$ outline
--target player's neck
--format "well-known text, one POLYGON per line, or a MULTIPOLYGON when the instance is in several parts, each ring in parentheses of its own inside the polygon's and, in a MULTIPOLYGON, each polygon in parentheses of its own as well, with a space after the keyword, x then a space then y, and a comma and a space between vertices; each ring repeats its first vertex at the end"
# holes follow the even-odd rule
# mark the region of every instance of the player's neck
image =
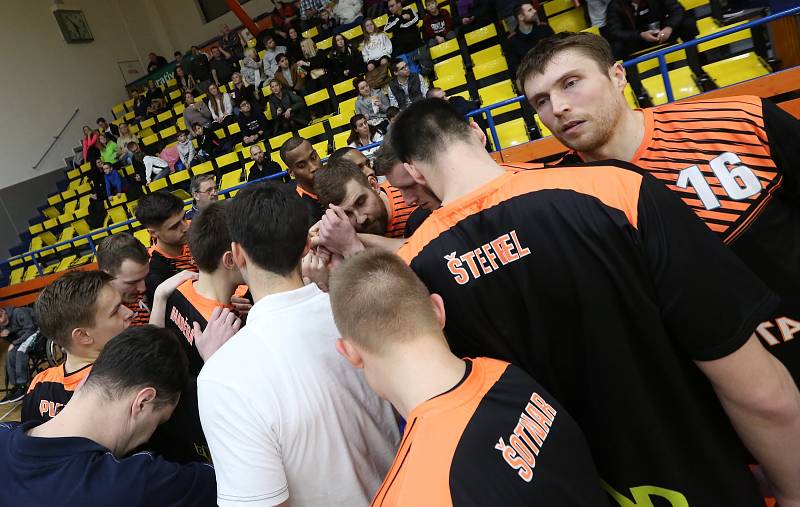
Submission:
POLYGON ((176 245, 172 245, 161 242, 157 242, 158 249, 165 254, 171 257, 177 257, 181 255, 183 251, 183 244, 176 245))
POLYGON ((238 284, 231 280, 229 276, 230 272, 224 268, 219 268, 213 273, 200 272, 198 280, 194 282, 194 290, 201 296, 207 299, 213 300, 225 305, 229 304, 232 295, 238 284))
POLYGON ((441 162, 444 167, 440 167, 442 180, 438 183, 440 188, 435 188, 433 182, 429 182, 436 195, 441 197, 442 207, 487 184, 506 172, 486 153, 478 153, 469 149, 452 157, 443 157, 441 162))
POLYGON ((626 107, 613 131, 609 140, 602 146, 596 150, 582 153, 582 157, 587 161, 593 161, 611 159, 615 159, 625 161, 631 161, 642 142, 645 133, 644 116, 642 112, 637 110, 632 110, 626 107))
POLYGON ((69 374, 73 373, 89 365, 93 364, 99 355, 99 352, 89 350, 83 351, 80 350, 67 353, 67 357, 64 364, 65 372, 69 374))
POLYGON ((402 354, 387 359, 385 368, 388 384, 384 389, 384 394, 404 419, 408 419, 410 412, 423 403, 452 389, 464 378, 466 365, 464 361, 452 354, 442 336, 434 339, 416 339, 402 346, 402 354), (412 377, 415 382, 408 382, 412 377))
POLYGON ((299 265, 296 269, 284 276, 275 274, 255 267, 249 267, 247 271, 247 277, 246 282, 253 297, 254 304, 266 296, 293 291, 304 287, 299 265))

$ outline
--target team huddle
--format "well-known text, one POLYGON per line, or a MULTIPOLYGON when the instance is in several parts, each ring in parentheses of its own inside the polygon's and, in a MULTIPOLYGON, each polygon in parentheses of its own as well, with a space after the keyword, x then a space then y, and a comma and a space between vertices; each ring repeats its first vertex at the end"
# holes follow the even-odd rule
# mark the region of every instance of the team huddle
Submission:
POLYGON ((539 43, 518 66, 518 84, 543 122, 570 151, 558 163, 498 165, 486 151, 486 133, 443 100, 429 97, 400 112, 372 163, 357 150, 338 151, 323 166, 307 141, 293 137, 281 150, 295 183, 251 183, 230 200, 209 202, 187 222, 180 199, 161 192, 143 197, 135 214, 157 242, 149 251, 130 235, 113 234, 97 249, 99 271, 69 273, 42 290, 34 310, 42 333, 66 349, 66 363, 37 375, 24 401, 22 424, 0 424, 2 505, 37 505, 63 498, 62 505, 547 506, 759 506, 770 496, 782 507, 800 506, 800 286, 800 121, 762 98, 745 96, 679 102, 646 110, 631 110, 624 99, 625 73, 605 39, 586 33, 560 33, 539 43))

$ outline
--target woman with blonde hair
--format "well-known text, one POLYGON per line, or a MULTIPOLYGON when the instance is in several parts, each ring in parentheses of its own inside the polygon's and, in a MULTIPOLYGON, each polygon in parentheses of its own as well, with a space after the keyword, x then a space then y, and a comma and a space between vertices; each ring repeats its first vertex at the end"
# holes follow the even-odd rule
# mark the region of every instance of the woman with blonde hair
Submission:
POLYGON ((297 65, 303 67, 307 73, 306 88, 306 92, 309 93, 326 88, 329 84, 329 77, 330 72, 328 60, 319 52, 315 42, 311 39, 307 38, 301 41, 300 45, 303 56, 303 58, 297 62, 297 65))
POLYGON ((367 70, 371 71, 379 66, 388 64, 392 53, 392 44, 389 38, 380 27, 377 27, 372 19, 365 19, 362 24, 362 28, 364 39, 362 51, 363 55, 363 59, 367 66, 367 70))
POLYGON ((243 79, 246 85, 251 85, 255 87, 255 89, 259 89, 263 79, 262 70, 262 64, 255 49, 256 48, 249 47, 244 50, 244 57, 242 62, 241 73, 243 79))
POLYGON ((119 123, 119 135, 116 142, 117 144, 117 159, 123 162, 123 166, 132 165, 133 154, 126 148, 131 141, 139 145, 139 140, 137 135, 130 131, 129 125, 125 122, 119 123))

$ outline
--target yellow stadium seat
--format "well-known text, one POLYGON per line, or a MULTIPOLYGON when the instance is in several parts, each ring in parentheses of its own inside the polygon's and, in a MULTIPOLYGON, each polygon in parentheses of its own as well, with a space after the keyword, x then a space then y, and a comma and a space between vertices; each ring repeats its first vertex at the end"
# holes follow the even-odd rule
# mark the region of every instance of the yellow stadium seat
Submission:
POLYGON ((388 14, 383 14, 373 20, 376 27, 383 27, 388 21, 388 14))
POLYGON ((227 128, 229 135, 233 135, 238 133, 241 131, 240 127, 238 123, 233 123, 229 125, 228 124, 227 128))
POLYGON ((355 114, 355 103, 358 97, 354 97, 341 102, 340 101, 339 108, 339 115, 346 115, 349 123, 349 118, 355 114))
POLYGON ((306 94, 304 98, 306 105, 311 106, 325 101, 330 99, 329 93, 327 89, 323 89, 316 92, 307 95, 306 94))
POLYGON ((173 107, 173 111, 176 116, 178 115, 182 115, 185 109, 185 105, 181 102, 179 102, 173 107))
POLYGON ((442 75, 442 77, 433 82, 433 86, 440 88, 446 92, 466 84, 466 76, 463 70, 459 72, 453 72, 442 75))
POLYGON ((439 58, 450 54, 458 51, 459 49, 458 40, 454 38, 446 41, 442 43, 436 45, 430 48, 430 54, 431 58, 435 60, 439 58))
POLYGON ((154 118, 149 118, 139 123, 139 127, 143 130, 147 128, 153 127, 156 123, 154 118))
POLYGON ((109 204, 110 206, 114 206, 127 202, 127 198, 126 194, 122 193, 120 193, 113 196, 109 199, 109 204))
MULTIPOLYGON (((674 63, 679 61, 686 60, 686 54, 685 50, 681 49, 681 50, 671 52, 665 55, 665 59, 668 64, 674 63)), ((654 58, 637 64, 637 68, 640 73, 643 73, 648 71, 659 66, 658 59, 654 58)))
MULTIPOLYGON (((698 44, 697 47, 699 52, 704 52, 740 41, 751 39, 752 34, 750 29, 745 29, 698 44)), ((741 21, 741 22, 721 27, 706 33, 705 35, 711 34, 737 26, 745 23, 747 21, 741 21)))
POLYGON ((79 235, 84 235, 89 233, 91 229, 85 219, 75 220, 72 225, 75 231, 79 235))
POLYGON ((129 122, 133 120, 135 116, 134 117, 134 112, 128 112, 123 116, 123 120, 124 120, 127 122, 129 122))
POLYGON ((624 90, 624 94, 625 98, 631 108, 635 109, 639 107, 638 101, 632 88, 630 84, 627 84, 624 90))
POLYGON ((345 130, 333 136, 334 148, 339 149, 348 146, 348 139, 351 134, 351 130, 345 130))
POLYGON ((350 92, 354 90, 352 79, 350 79, 334 84, 333 87, 334 94, 337 96, 350 92))
POLYGON ((363 35, 363 31, 360 25, 354 27, 341 33, 345 38, 346 40, 351 41, 363 35))
POLYGON ((549 18, 557 14, 574 8, 575 4, 574 4, 573 0, 548 0, 542 4, 546 15, 549 18))
POLYGON ((473 65, 477 66, 492 62, 497 59, 505 59, 500 45, 495 45, 474 53, 470 55, 473 65))
POLYGON ((42 212, 44 216, 51 219, 53 218, 57 218, 60 213, 55 207, 51 206, 46 208, 42 211, 42 212))
POLYGON ((529 138, 524 120, 521 118, 516 119, 496 126, 496 129, 500 144, 500 149, 503 149, 529 142, 529 138))
POLYGON ((223 168, 231 164, 239 163, 239 153, 235 152, 232 152, 227 154, 219 156, 214 160, 218 168, 223 168))
POLYGON ((437 63, 433 67, 437 78, 434 82, 434 86, 441 88, 446 91, 457 87, 466 84, 466 76, 463 61, 460 54, 437 63))
POLYGON ((214 170, 214 168, 211 162, 212 161, 208 161, 192 167, 191 171, 193 175, 205 174, 214 170))
POLYGON ((280 156, 280 155, 279 151, 275 151, 271 153, 271 160, 275 161, 280 166, 282 170, 286 171, 287 170, 287 166, 280 156))
POLYGON ((141 229, 134 232, 133 236, 138 240, 146 247, 150 247, 152 243, 151 236, 148 230, 144 229, 141 229))
POLYGON ((332 47, 332 39, 333 38, 329 37, 317 43, 317 48, 320 50, 326 50, 332 47))
POLYGON ((133 99, 129 99, 123 102, 123 103, 125 107, 128 111, 132 111, 133 109, 134 101, 133 99))
POLYGON ((126 111, 123 102, 112 107, 112 112, 115 118, 121 118, 125 113, 126 111))
POLYGON ((508 70, 507 61, 501 56, 490 61, 474 66, 472 70, 476 80, 478 80, 501 73, 508 70))
POLYGON ((173 136, 177 133, 177 130, 175 126, 172 126, 167 128, 160 131, 159 131, 158 135, 159 135, 161 139, 167 139, 173 136))
POLYGON ((124 205, 110 208, 107 212, 107 217, 104 225, 107 226, 113 224, 120 223, 128 220, 128 216, 124 205))
POLYGON ((301 33, 303 38, 308 38, 312 39, 318 35, 319 33, 317 27, 312 27, 312 28, 301 33))
POLYGON ((156 118, 158 123, 164 122, 172 118, 173 114, 171 110, 168 110, 164 112, 157 115, 156 118))
POLYGON ((29 227, 29 232, 31 235, 35 235, 44 231, 42 224, 43 223, 38 223, 29 227))
POLYGON ((719 29, 719 25, 714 18, 709 16, 697 20, 696 25, 700 36, 704 36, 714 32, 719 29))
POLYGON ((169 99, 172 101, 178 100, 181 96, 183 91, 179 90, 173 90, 173 91, 169 93, 169 99))
POLYGON ((276 150, 280 148, 284 142, 293 136, 292 132, 287 132, 287 133, 276 136, 269 139, 269 144, 272 150, 276 150))
POLYGON ((592 34, 600 36, 600 32, 599 27, 595 26, 591 26, 582 30, 584 32, 592 33, 592 34))
POLYGON ((312 147, 317 153, 320 158, 325 158, 328 154, 328 141, 327 140, 312 144, 312 147))
POLYGON ((37 269, 35 265, 30 265, 25 271, 22 281, 29 281, 34 279, 39 276, 38 270, 37 269))
POLYGON ((168 186, 168 182, 167 178, 163 178, 152 181, 147 186, 149 194, 150 193, 166 188, 168 186))
POLYGON ((709 64, 702 67, 718 87, 728 86, 734 84, 766 75, 771 72, 770 67, 757 55, 753 52, 747 53, 709 64))
MULTIPOLYGON (((505 100, 518 96, 514 91, 510 80, 505 80, 477 90, 483 106, 487 106, 505 100)), ((493 116, 497 116, 506 112, 518 109, 521 107, 519 103, 514 103, 491 110, 493 116)))
POLYGON ((695 9, 699 7, 709 5, 709 0, 679 0, 679 2, 687 11, 695 9))
POLYGON ((163 88, 169 89, 170 88, 177 86, 177 80, 175 79, 170 79, 166 81, 163 88))
POLYGON ((170 185, 175 185, 182 182, 186 181, 190 179, 190 173, 188 169, 183 169, 185 170, 178 171, 169 175, 168 177, 170 185))
POLYGON ((247 46, 250 47, 255 47, 257 44, 257 40, 254 38, 251 39, 247 41, 247 46))
POLYGON ((325 134, 325 129, 324 122, 318 122, 303 128, 298 131, 298 134, 302 137, 306 139, 311 139, 321 135, 325 134))
POLYGON ((10 274, 9 281, 10 285, 16 284, 21 282, 24 275, 25 269, 24 267, 19 267, 12 270, 10 274))
POLYGON ((152 134, 141 139, 142 143, 146 146, 150 145, 158 141, 158 135, 156 134, 152 134))
POLYGON ((242 169, 240 168, 233 171, 223 174, 220 182, 219 189, 221 190, 225 190, 240 184, 241 183, 240 179, 242 174, 242 169))
POLYGON ((485 40, 492 38, 497 37, 497 31, 493 23, 485 26, 472 31, 465 34, 464 37, 467 45, 470 46, 485 40))
POLYGON ((184 202, 191 199, 192 197, 188 192, 184 190, 179 188, 171 191, 172 194, 179 198, 184 202))
POLYGON ((65 257, 60 260, 56 267, 55 272, 59 272, 67 270, 77 257, 76 255, 70 255, 65 257))
POLYGON ((576 8, 571 10, 549 18, 548 22, 552 28, 556 33, 568 31, 573 32, 578 32, 588 27, 583 12, 583 8, 576 8))
POLYGON ((541 120, 538 114, 534 114, 534 118, 535 122, 541 133, 543 137, 552 136, 552 132, 550 130, 541 120))
MULTIPOLYGON (((695 83, 690 67, 686 66, 668 72, 669 73, 674 99, 677 100, 702 93, 695 83)), ((660 105, 667 102, 667 97, 661 73, 648 78, 642 79, 642 85, 648 93, 654 105, 660 105)))

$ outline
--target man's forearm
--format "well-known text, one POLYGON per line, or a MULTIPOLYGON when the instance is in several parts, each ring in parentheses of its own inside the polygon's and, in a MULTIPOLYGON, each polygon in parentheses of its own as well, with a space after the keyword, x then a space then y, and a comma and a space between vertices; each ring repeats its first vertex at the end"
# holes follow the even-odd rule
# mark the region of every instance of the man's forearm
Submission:
POLYGON ((372 234, 358 233, 357 236, 365 248, 379 248, 394 254, 405 242, 405 239, 399 238, 389 238, 382 236, 372 234))
POLYGON ((165 327, 165 319, 167 300, 168 296, 165 296, 156 291, 154 295, 150 313, 149 324, 154 325, 161 328, 165 327))

